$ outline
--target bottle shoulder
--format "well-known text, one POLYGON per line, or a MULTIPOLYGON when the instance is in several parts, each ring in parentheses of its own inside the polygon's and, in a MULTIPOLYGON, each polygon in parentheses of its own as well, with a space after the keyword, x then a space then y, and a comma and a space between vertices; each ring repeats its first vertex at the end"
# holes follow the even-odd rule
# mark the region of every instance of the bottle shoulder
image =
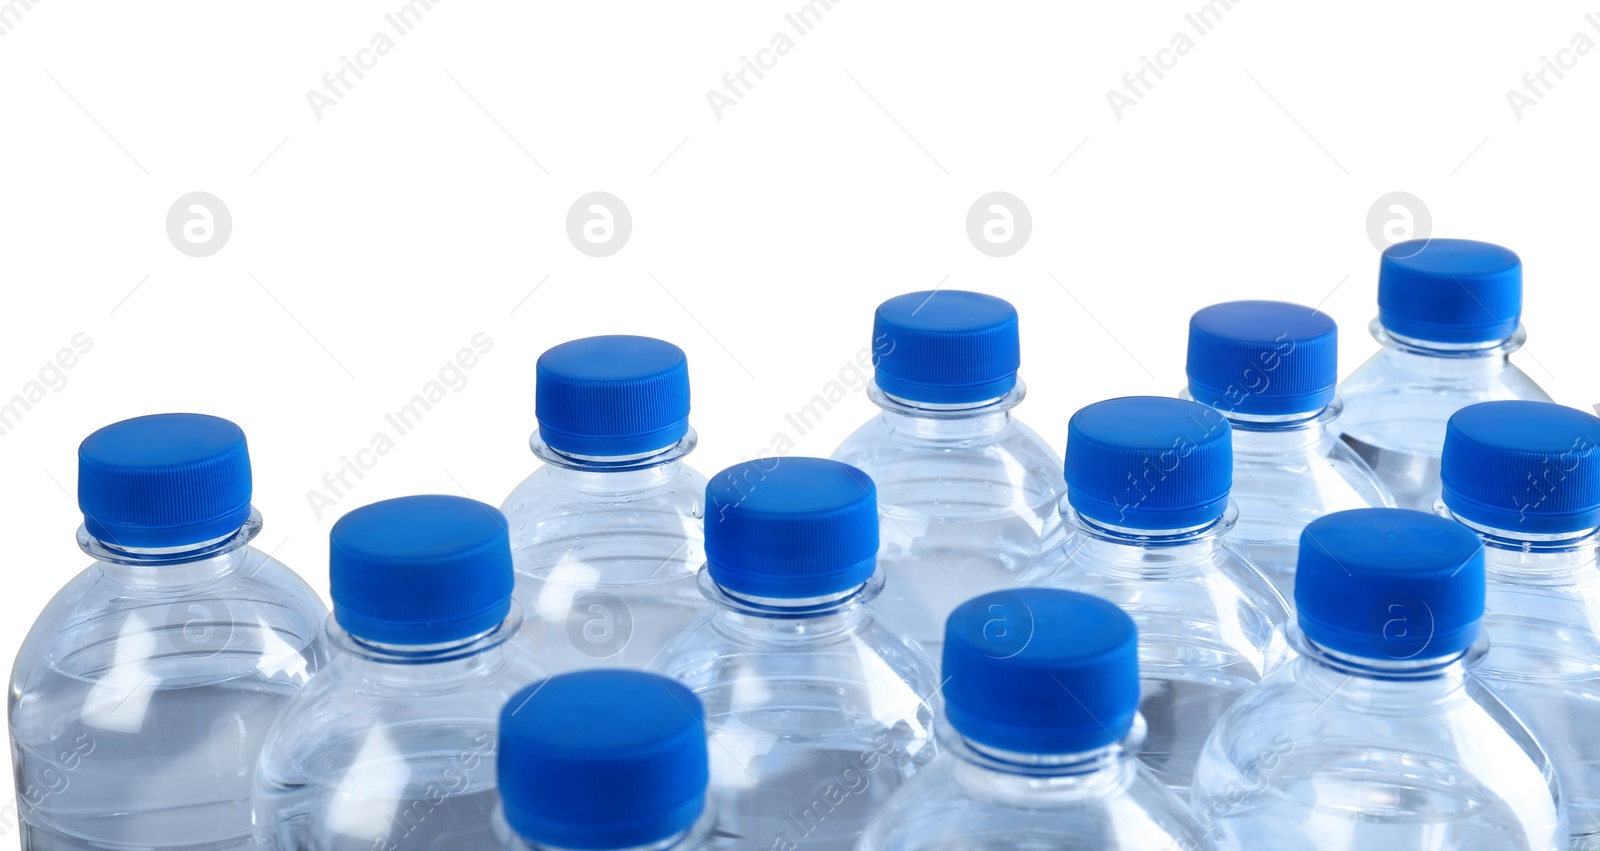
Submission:
POLYGON ((1050 514, 1065 490, 1062 459, 1042 438, 1013 416, 992 433, 956 438, 920 436, 896 424, 905 418, 883 414, 868 421, 837 448, 830 458, 857 467, 873 478, 882 510, 905 515, 956 519, 1004 514, 1050 514))
POLYGON ((1353 448, 1336 435, 1330 434, 1325 438, 1326 452, 1324 456, 1340 477, 1356 494, 1361 500, 1373 507, 1395 507, 1397 504, 1392 492, 1373 467, 1353 448))
POLYGON ((1164 848, 1210 851, 1214 845, 1182 801, 1136 763, 1097 773, 1115 776, 1036 778, 1000 774, 975 768, 946 752, 897 791, 864 834, 861 851, 931 851, 953 847, 1013 847, 984 844, 999 837, 1026 836, 1036 843, 1058 842, 1063 847, 1135 851, 1164 848))
POLYGON ((1019 584, 1061 588, 1102 595, 1114 600, 1162 600, 1174 607, 1186 609, 1191 605, 1214 611, 1227 611, 1243 606, 1266 617, 1280 626, 1287 622, 1289 606, 1258 567, 1223 535, 1187 544, 1160 546, 1139 546, 1130 542, 1111 541, 1080 529, 1073 529, 1024 574, 1019 584))
POLYGON ((259 549, 246 545, 223 555, 197 563, 175 567, 160 566, 136 572, 100 561, 93 562, 74 576, 52 598, 36 620, 36 627, 58 628, 67 623, 102 612, 146 607, 153 602, 181 601, 192 598, 238 603, 245 615, 255 615, 257 607, 276 604, 276 608, 299 616, 314 611, 320 620, 328 612, 312 587, 300 574, 259 549), (182 584, 163 579, 162 572, 183 570, 182 584))
POLYGON ((1562 834, 1553 769, 1522 723, 1471 677, 1456 676, 1410 680, 1377 680, 1348 675, 1302 658, 1271 675, 1229 709, 1211 734, 1197 768, 1193 802, 1198 813, 1262 826, 1305 824, 1309 813, 1342 823, 1374 816, 1395 788, 1414 790, 1406 804, 1409 817, 1421 823, 1467 824, 1510 819, 1531 836, 1552 837, 1562 834), (1342 803, 1330 803, 1329 790, 1343 790, 1342 803), (1497 813, 1481 809, 1483 801, 1496 801, 1497 813), (1248 810, 1237 809, 1243 797, 1253 801, 1248 810))
POLYGON ((1186 547, 1146 548, 1107 544, 1080 530, 1053 549, 1022 578, 1021 584, 1065 589, 1100 597, 1122 606, 1139 628, 1142 663, 1150 676, 1191 678, 1203 669, 1245 687, 1293 657, 1286 628, 1290 618, 1290 607, 1259 568, 1222 540, 1186 547))
POLYGON ((1479 764, 1477 756, 1501 758, 1522 753, 1522 747, 1507 726, 1520 726, 1471 674, 1460 670, 1433 678, 1379 679, 1347 673, 1301 655, 1268 675, 1224 714, 1213 735, 1228 752, 1244 753, 1288 740, 1314 761, 1327 755, 1330 749, 1360 747, 1423 755, 1446 763, 1479 764))
POLYGON ((870 611, 858 613, 852 623, 841 624, 765 621, 716 608, 704 613, 664 646, 649 667, 654 671, 678 679, 696 693, 717 694, 746 708, 753 696, 776 705, 799 694, 825 708, 834 706, 839 698, 830 690, 841 689, 856 700, 868 695, 870 705, 883 709, 898 705, 913 711, 937 701, 938 683, 935 662, 906 633, 870 611))
POLYGON ((1342 381, 1338 383, 1337 394, 1348 406, 1353 398, 1363 398, 1376 388, 1393 383, 1395 373, 1399 372, 1386 354, 1385 350, 1380 348, 1363 362, 1342 381))
POLYGON ((703 501, 708 480, 704 475, 682 461, 656 468, 607 472, 588 472, 565 469, 546 464, 537 468, 510 492, 499 508, 510 519, 525 516, 536 518, 555 513, 582 513, 597 507, 655 510, 683 510, 698 507, 703 501))
POLYGON ((1520 688, 1538 690, 1571 690, 1575 685, 1583 692, 1600 696, 1600 666, 1593 660, 1600 659, 1600 568, 1584 557, 1558 571, 1520 572, 1519 552, 1488 548, 1490 568, 1487 574, 1483 628, 1489 638, 1489 648, 1475 669, 1490 679, 1516 681, 1520 688))
POLYGON ((1236 541, 1257 538, 1248 532, 1263 520, 1287 527, 1286 535, 1297 540, 1299 528, 1323 515, 1336 511, 1367 507, 1394 507, 1394 497, 1377 474, 1353 449, 1336 437, 1330 435, 1300 449, 1272 454, 1235 453, 1233 484, 1230 496, 1241 510, 1240 527, 1230 537, 1236 541))
POLYGON ((1433 367, 1431 358, 1412 358, 1385 348, 1351 374, 1338 388, 1346 409, 1341 418, 1342 430, 1364 440, 1369 436, 1382 437, 1383 428, 1395 424, 1418 429, 1442 428, 1449 417, 1462 407, 1480 402, 1505 400, 1554 401, 1524 370, 1504 358, 1488 359, 1485 366, 1457 370, 1446 360, 1440 370, 1410 368, 1419 364, 1433 367))
POLYGON ((546 677, 546 670, 515 634, 503 642, 470 657, 440 663, 382 664, 346 651, 335 651, 330 662, 284 705, 284 713, 271 730, 263 750, 263 760, 272 762, 282 771, 319 764, 327 758, 349 759, 368 746, 375 735, 382 735, 397 756, 437 753, 440 745, 472 740, 494 729, 506 701, 523 688, 546 677))
POLYGON ((328 658, 321 628, 328 611, 309 584, 294 571, 253 547, 245 546, 209 561, 175 568, 158 567, 133 577, 121 566, 96 561, 63 586, 37 617, 19 651, 13 685, 24 690, 32 679, 52 674, 85 681, 111 680, 136 674, 157 677, 164 688, 194 686, 240 677, 304 679, 328 658), (183 569, 187 581, 181 586, 151 580, 162 570, 183 569))
POLYGON ((945 459, 955 455, 1022 463, 1028 472, 1053 470, 1059 475, 1062 465, 1059 454, 1042 437, 1016 417, 1007 414, 1002 424, 992 430, 947 435, 934 431, 923 433, 907 426, 911 418, 881 412, 863 424, 837 447, 830 457, 872 473, 883 473, 893 464, 909 461, 945 459))
POLYGON ((1489 606, 1485 618, 1508 617, 1528 617, 1541 618, 1600 633, 1600 563, 1591 544, 1568 552, 1542 554, 1502 548, 1491 545, 1486 547, 1486 593, 1489 606), (1550 606, 1560 606, 1564 611, 1551 611, 1550 606))
POLYGON ((1345 418, 1346 423, 1363 421, 1373 415, 1370 408, 1399 400, 1415 403, 1432 402, 1437 408, 1449 403, 1459 407, 1485 401, 1517 400, 1552 402, 1553 398, 1525 372, 1513 365, 1507 365, 1503 371, 1479 377, 1471 381, 1442 381, 1388 368, 1377 368, 1368 373, 1356 372, 1341 386, 1339 392, 1347 407, 1345 418))
POLYGON ((501 508, 507 518, 515 566, 519 573, 538 578, 567 577, 578 585, 596 580, 622 584, 651 584, 693 575, 703 562, 705 478, 685 465, 679 468, 646 488, 613 490, 579 490, 566 480, 571 471, 542 466, 510 495, 501 508))

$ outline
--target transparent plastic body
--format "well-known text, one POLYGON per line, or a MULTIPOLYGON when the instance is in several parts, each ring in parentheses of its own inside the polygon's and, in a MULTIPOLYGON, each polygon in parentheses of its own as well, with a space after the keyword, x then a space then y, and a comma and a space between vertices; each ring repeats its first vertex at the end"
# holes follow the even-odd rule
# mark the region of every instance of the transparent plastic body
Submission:
POLYGON ((1128 754, 1136 746, 1119 744, 1080 754, 1044 756, 998 752, 966 740, 941 720, 938 737, 944 747, 940 757, 905 785, 888 803, 869 827, 859 847, 860 851, 1210 851, 1213 847, 1183 802, 1128 754))
POLYGON ((491 819, 497 804, 495 758, 499 714, 512 694, 545 675, 525 644, 514 638, 523 618, 515 606, 505 622, 488 633, 462 641, 424 647, 375 646, 348 635, 330 620, 327 628, 335 650, 331 663, 285 709, 285 718, 272 729, 256 771, 253 797, 256 836, 263 847, 277 851, 491 851, 499 848, 491 819))
POLYGON ((1191 806, 1224 851, 1371 851, 1376 848, 1415 851, 1553 851, 1566 847, 1566 825, 1553 772, 1541 749, 1511 712, 1468 671, 1462 654, 1446 659, 1377 662, 1336 655, 1298 638, 1299 656, 1238 702, 1213 732, 1197 769, 1191 806))
POLYGON ((704 558, 703 508, 707 479, 681 461, 697 442, 692 430, 679 443, 658 452, 624 458, 589 458, 560 454, 534 435, 529 444, 545 463, 511 493, 501 507, 508 520, 517 579, 516 596, 526 616, 525 638, 552 674, 599 667, 643 668, 668 640, 708 607, 695 582, 704 558))
POLYGON ((1007 588, 1062 535, 1056 505, 1065 489, 1062 460, 1044 440, 1010 414, 1026 393, 1021 383, 1005 397, 962 407, 921 405, 887 396, 874 384, 868 386, 869 397, 884 410, 839 445, 832 458, 864 470, 877 486, 881 522, 879 562, 888 583, 876 606, 895 623, 908 630, 936 661, 941 657, 946 618, 960 604, 977 595, 1007 588))
POLYGON ((1484 627, 1488 637, 1488 652, 1469 661, 1472 669, 1529 728, 1555 766, 1568 812, 1572 850, 1600 849, 1600 699, 1600 536, 1595 529, 1569 536, 1531 536, 1473 526, 1485 539, 1487 591, 1484 627))
POLYGON ((312 589, 288 568, 247 544, 262 528, 255 512, 241 529, 217 541, 166 550, 121 550, 78 532, 79 546, 97 561, 67 584, 43 610, 21 647, 13 673, 9 709, 22 847, 28 851, 92 851, 131 849, 219 851, 249 847, 251 840, 250 782, 260 749, 283 707, 328 660, 321 626, 328 613, 312 589))
MULTIPOLYGON (((682 833, 655 843, 608 850, 606 851, 709 851, 714 848, 711 841, 717 832, 716 820, 712 809, 708 808, 694 826, 682 833)), ((529 842, 514 833, 504 819, 503 810, 497 808, 494 817, 494 829, 499 845, 495 846, 496 851, 570 851, 559 847, 529 842)))
MULTIPOLYGON (((1394 507, 1394 501, 1386 486, 1354 450, 1339 439, 1337 427, 1344 406, 1337 398, 1320 412, 1280 417, 1255 417, 1229 413, 1234 463, 1230 497, 1239 509, 1239 518, 1227 540, 1242 552, 1271 580, 1292 607, 1294 570, 1297 565, 1300 533, 1311 522, 1332 512, 1369 507, 1394 507)), ((1186 391, 1180 396, 1193 400, 1186 391)))
POLYGON ((905 633, 881 620, 869 602, 883 587, 881 571, 864 586, 834 597, 804 601, 756 600, 732 596, 703 575, 701 585, 716 606, 665 648, 651 668, 684 683, 703 701, 710 742, 713 805, 720 819, 713 847, 729 849, 780 848, 832 851, 851 850, 871 817, 902 783, 936 755, 933 702, 939 685, 931 659, 905 633))
POLYGON ((1137 756, 1154 775, 1181 797, 1186 797, 1196 761, 1211 729, 1233 702, 1293 654, 1284 631, 1289 617, 1288 605, 1264 575, 1225 540, 1238 513, 1231 505, 1220 520, 1196 529, 1158 532, 1119 529, 1095 523, 1063 506, 1070 534, 1023 577, 1025 585, 1060 588, 1095 595, 1123 607, 1138 628, 1141 675, 1141 713, 1150 728, 1137 756))
POLYGON ((1553 401, 1531 378, 1509 361, 1510 354, 1521 347, 1527 336, 1521 328, 1505 340, 1468 348, 1411 340, 1388 333, 1375 319, 1369 328, 1383 348, 1357 370, 1339 387, 1346 407, 1339 422, 1343 438, 1387 484, 1399 507, 1430 512, 1440 492, 1439 467, 1447 422, 1454 413, 1467 405, 1494 400, 1553 401))

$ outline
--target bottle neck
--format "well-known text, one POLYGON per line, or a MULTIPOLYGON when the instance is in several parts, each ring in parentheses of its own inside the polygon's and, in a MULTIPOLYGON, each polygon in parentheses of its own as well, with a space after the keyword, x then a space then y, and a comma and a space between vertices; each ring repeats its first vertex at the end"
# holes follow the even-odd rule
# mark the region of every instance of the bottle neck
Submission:
POLYGON ((1220 518, 1197 526, 1171 529, 1140 529, 1113 526, 1093 520, 1073 510, 1063 501, 1062 510, 1064 522, 1075 532, 1063 545, 1069 554, 1092 559, 1104 567, 1128 571, 1143 576, 1166 576, 1190 573, 1209 564, 1209 557, 1220 543, 1222 537, 1238 522, 1238 509, 1231 501, 1220 518))
MULTIPOLYGON (((690 843, 691 829, 656 842, 643 845, 629 846, 625 848, 610 849, 606 851, 677 851, 681 849, 685 851, 700 847, 690 843)), ((513 848, 517 851, 582 851, 579 849, 571 849, 559 846, 531 844, 523 842, 513 848)))
POLYGON ((1508 368, 1510 354, 1520 348, 1526 340, 1526 332, 1520 325, 1512 335, 1499 340, 1467 344, 1453 344, 1425 341, 1394 334, 1382 326, 1380 320, 1374 319, 1369 327, 1371 334, 1383 347, 1382 357, 1394 368, 1433 379, 1450 380, 1473 380, 1493 376, 1508 368))
POLYGON ((935 404, 903 399, 886 394, 876 383, 868 384, 867 392, 870 399, 883 410, 883 416, 893 427, 896 433, 924 440, 941 441, 955 441, 968 440, 997 433, 1009 423, 1011 409, 1021 402, 1027 391, 1019 378, 1014 388, 1003 396, 970 403, 954 404, 935 404))
POLYGON ((1476 531, 1485 545, 1485 567, 1491 578, 1537 582, 1543 584, 1559 584, 1592 578, 1600 567, 1600 527, 1562 533, 1534 534, 1517 530, 1497 528, 1474 522, 1444 508, 1442 514, 1476 531))
POLYGON ((1262 428, 1251 427, 1248 422, 1229 417, 1233 427, 1232 436, 1234 456, 1247 455, 1276 456, 1303 451, 1317 446, 1325 439, 1326 429, 1322 423, 1315 422, 1293 426, 1273 426, 1262 428))
POLYGON ((1470 662, 1487 652, 1487 637, 1481 633, 1477 642, 1469 649, 1440 657, 1397 659, 1358 657, 1332 650, 1308 638, 1296 628, 1290 640, 1299 653, 1300 679, 1306 686, 1329 701, 1338 701, 1371 713, 1402 715, 1425 710, 1429 705, 1455 699, 1464 693, 1470 662))
POLYGON ((530 447, 536 457, 545 462, 550 480, 579 492, 605 494, 636 493, 662 487, 676 478, 681 470, 683 460, 697 445, 697 434, 691 427, 682 439, 671 445, 635 454, 611 456, 585 456, 560 451, 544 442, 537 431, 530 437, 530 447))
MULTIPOLYGON (((713 807, 708 804, 694 825, 681 832, 657 841, 639 845, 610 849, 606 851, 696 851, 708 847, 716 822, 713 807)), ((533 843, 517 835, 505 820, 504 804, 497 804, 491 817, 493 829, 501 847, 509 851, 578 851, 563 846, 533 843)))
POLYGON ((728 632, 751 637, 768 637, 778 640, 806 640, 820 636, 832 635, 858 627, 867 618, 867 604, 882 591, 884 584, 882 571, 877 572, 865 583, 836 593, 806 598, 759 597, 737 593, 717 584, 710 569, 700 570, 698 577, 701 592, 717 607, 717 623, 728 632))
POLYGON ((547 470, 551 480, 564 487, 587 494, 614 494, 635 493, 653 490, 667 485, 678 475, 682 461, 675 460, 647 468, 620 470, 591 469, 551 466, 547 470))
POLYGON ((520 608, 514 600, 506 618, 492 629, 471 636, 425 645, 396 644, 373 641, 353 635, 341 628, 333 615, 328 618, 327 631, 330 644, 351 665, 365 670, 370 677, 388 682, 416 683, 428 691, 435 691, 456 681, 481 675, 487 669, 497 669, 508 661, 503 656, 522 626, 523 615, 520 608))
POLYGON ((956 777, 961 784, 984 795, 1039 802, 1062 803, 1091 798, 1101 798, 1122 792, 1132 783, 1136 773, 1136 761, 1132 755, 1139 747, 1128 743, 1143 737, 1144 723, 1142 717, 1136 719, 1136 731, 1123 741, 1081 752, 1061 754, 1030 754, 1010 752, 987 747, 959 734, 942 719, 937 733, 942 747, 956 763, 956 777))
POLYGON ((226 535, 209 540, 162 548, 142 548, 124 547, 93 537, 83 525, 79 527, 76 537, 80 549, 95 559, 102 573, 130 587, 174 591, 206 584, 226 575, 253 570, 269 557, 247 546, 262 530, 262 517, 254 508, 242 526, 226 535))
MULTIPOLYGON (((1246 414, 1216 406, 1211 406, 1229 420, 1234 455, 1280 455, 1304 450, 1320 444, 1326 437, 1329 427, 1343 411, 1343 403, 1337 397, 1322 408, 1287 414, 1269 416, 1246 414)), ((1196 401, 1187 388, 1178 395, 1188 401, 1196 401)))

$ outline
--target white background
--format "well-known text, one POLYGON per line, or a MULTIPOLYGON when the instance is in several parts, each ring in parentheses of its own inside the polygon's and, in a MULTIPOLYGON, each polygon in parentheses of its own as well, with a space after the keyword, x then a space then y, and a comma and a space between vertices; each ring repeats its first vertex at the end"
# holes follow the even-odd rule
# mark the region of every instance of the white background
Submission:
POLYGON ((785 19, 805 2, 527 4, 440 0, 403 36, 385 19, 403 0, 307 4, 0 2, 0 317, 0 405, 82 331, 94 346, 0 437, 0 509, 10 556, 0 597, 0 650, 12 654, 47 598, 87 562, 74 546, 76 446, 95 427, 136 414, 187 409, 233 418, 248 432, 266 530, 257 542, 324 588, 326 531, 344 509, 409 492, 465 493, 496 504, 531 468, 534 358, 547 346, 582 335, 623 332, 662 336, 689 352, 701 448, 689 460, 708 474, 787 438, 799 454, 825 455, 874 409, 855 391, 803 435, 788 421, 868 346, 872 308, 887 296, 941 285, 1000 294, 1020 308, 1028 399, 1017 413, 1059 447, 1074 409, 1110 395, 1175 393, 1182 384, 1186 317, 1209 302, 1261 296, 1323 306, 1343 327, 1342 375, 1371 354, 1377 256, 1367 221, 1378 198, 1402 190, 1425 202, 1435 235, 1496 240, 1524 256, 1529 346, 1514 358, 1563 403, 1586 408, 1600 399, 1594 362, 1596 139, 1600 54, 1561 53, 1579 35, 1600 43, 1600 3, 1233 3, 1202 36, 1185 20, 1204 0, 1086 4, 837 2, 802 36, 785 19), (480 331, 494 344, 453 391, 320 518, 307 496, 360 449, 480 331), (580 254, 565 232, 569 206, 590 191, 614 192, 632 212, 632 238, 609 258, 580 254), (968 207, 989 191, 1013 192, 1030 208, 1032 237, 1011 257, 980 254, 964 230, 968 207), (164 230, 169 207, 192 190, 219 196, 233 216, 229 241, 209 258, 180 254, 164 230), (1195 44, 1119 118, 1106 96, 1181 31, 1195 44), (706 96, 781 31, 795 44, 718 117, 706 96), (318 116, 307 96, 382 31, 394 46, 318 116), (1573 66, 1518 117, 1506 97, 1545 56, 1573 66))

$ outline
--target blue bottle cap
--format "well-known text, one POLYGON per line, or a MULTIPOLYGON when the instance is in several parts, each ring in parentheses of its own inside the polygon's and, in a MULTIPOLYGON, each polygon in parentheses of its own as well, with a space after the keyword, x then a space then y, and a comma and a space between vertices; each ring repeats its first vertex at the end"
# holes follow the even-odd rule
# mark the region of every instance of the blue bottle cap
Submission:
POLYGON ((1070 505, 1086 518, 1112 526, 1151 530, 1184 529, 1217 520, 1225 512, 1232 481, 1231 429, 1226 418, 1212 408, 1189 401, 1158 397, 1126 397, 1094 403, 1079 410, 1070 420, 1064 467, 1070 505))
POLYGON ((1196 401, 1227 413, 1261 416, 1275 416, 1318 412, 1333 400, 1337 378, 1337 328, 1333 319, 1320 311, 1290 303, 1270 301, 1238 301, 1209 306, 1195 313, 1190 322, 1187 359, 1189 391, 1196 401))
POLYGON ((1485 602, 1485 574, 1483 548, 1477 536, 1464 525, 1423 512, 1403 509, 1371 508, 1335 512, 1313 521, 1302 531, 1294 592, 1301 629, 1307 638, 1330 650, 1359 658, 1383 661, 1439 658, 1463 652, 1475 641, 1485 602))
POLYGON ((954 289, 907 293, 883 302, 876 311, 873 335, 875 381, 881 390, 893 397, 928 404, 963 404, 1002 397, 1014 388, 1021 359, 1016 308, 1001 298, 954 289))
POLYGON ((418 495, 385 500, 358 508, 338 519, 330 533, 330 588, 336 622, 351 635, 371 642, 407 646, 422 646, 459 640, 490 631, 508 616, 513 583, 513 571, 506 519, 496 508, 468 498, 443 495, 418 495))
POLYGON ((701 702, 691 691, 672 679, 632 670, 610 669, 562 674, 527 687, 510 699, 500 717, 500 748, 497 756, 498 786, 506 822, 522 838, 541 847, 576 849, 624 849, 657 843, 691 828, 704 810, 709 776, 707 743, 701 702))
POLYGON ((1383 252, 1379 272, 1379 319, 1385 330, 1415 340, 1452 344, 1467 344, 1501 340, 1512 336, 1518 326, 1522 300, 1522 268, 1520 258, 1510 250, 1490 243, 1457 239, 1428 239, 1396 243, 1383 252))
POLYGON ((1025 588, 982 595, 958 606, 947 621, 943 660, 945 709, 948 721, 962 736, 987 747, 1014 753, 1041 755, 1079 753, 1110 745, 1128 735, 1140 701, 1140 683, 1137 630, 1131 618, 1116 605, 1093 596, 1056 589, 1025 588))
POLYGON ((536 370, 536 413, 540 438, 553 449, 573 455, 606 457, 642 454, 671 446, 687 434, 690 398, 687 362, 684 352, 675 345, 649 337, 616 335, 584 338, 557 345, 539 357, 536 370))
POLYGON ((1600 526, 1600 466, 1595 447, 1600 446, 1600 419, 1585 412, 1552 403, 1531 401, 1493 401, 1471 405, 1453 414, 1447 426, 1441 465, 1444 502, 1457 516, 1476 524, 1502 530, 1538 534, 1575 532, 1600 526))
POLYGON ((251 515, 252 476, 245 435, 235 423, 213 416, 185 413, 141 416, 102 427, 83 441, 79 449, 78 501, 91 537, 122 548, 168 548, 218 539, 241 527, 251 515))
POLYGON ((789 599, 802 599, 839 593, 865 583, 875 572, 879 533, 875 484, 865 473, 849 465, 819 458, 788 457, 739 463, 721 472, 708 482, 705 521, 705 550, 711 578, 724 589, 746 596, 789 599))

